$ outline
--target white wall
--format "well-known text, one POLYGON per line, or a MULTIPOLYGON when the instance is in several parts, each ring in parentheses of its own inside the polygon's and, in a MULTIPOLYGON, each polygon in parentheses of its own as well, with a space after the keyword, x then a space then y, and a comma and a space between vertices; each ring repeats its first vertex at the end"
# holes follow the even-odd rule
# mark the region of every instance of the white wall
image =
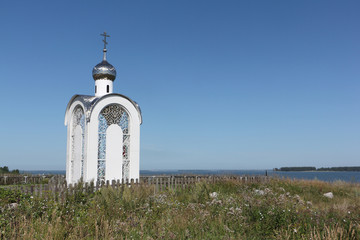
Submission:
POLYGON ((78 182, 80 180, 81 176, 81 170, 82 150, 82 130, 80 125, 78 125, 75 127, 74 138, 74 153, 72 167, 72 177, 71 182, 74 183, 78 182))
POLYGON ((105 80, 103 79, 101 80, 96 80, 95 83, 96 89, 95 96, 98 97, 111 93, 113 93, 113 81, 109 80, 105 80), (109 92, 107 92, 107 86, 109 86, 109 92))
MULTIPOLYGON (((85 108, 82 102, 78 101, 74 101, 71 105, 66 113, 66 115, 67 119, 66 119, 65 123, 67 123, 67 144, 66 165, 66 180, 68 184, 76 183, 74 181, 73 183, 72 163, 71 164, 72 155, 71 136, 73 129, 73 121, 72 121, 74 109, 79 105, 83 108, 83 112, 85 108)), ((86 145, 87 131, 87 127, 85 124, 85 142, 84 140, 85 147, 84 166, 86 165, 86 145)), ((84 170, 84 177, 86 176, 86 172, 84 170)), ((81 153, 81 148, 80 150, 80 155, 81 153)))
POLYGON ((111 124, 107 129, 106 134, 106 160, 105 179, 110 181, 113 180, 122 179, 123 148, 123 132, 120 126, 115 124, 111 124))

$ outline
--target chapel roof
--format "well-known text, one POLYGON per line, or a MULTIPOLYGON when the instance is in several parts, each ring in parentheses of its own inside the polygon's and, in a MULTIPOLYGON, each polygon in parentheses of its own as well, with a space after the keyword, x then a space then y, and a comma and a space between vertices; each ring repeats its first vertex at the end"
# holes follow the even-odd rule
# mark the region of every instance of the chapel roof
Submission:
POLYGON ((78 101, 80 101, 84 106, 84 111, 87 123, 88 121, 89 123, 92 111, 97 103, 101 101, 103 99, 112 96, 117 96, 125 98, 133 104, 137 111, 140 119, 140 124, 142 124, 142 116, 140 106, 134 101, 128 97, 124 95, 116 93, 110 93, 112 94, 107 94, 100 97, 98 97, 87 95, 74 95, 70 100, 67 106, 65 114, 65 120, 64 124, 67 125, 68 121, 67 123, 68 117, 67 119, 69 109, 73 102, 78 101))
POLYGON ((105 60, 104 60, 98 64, 93 68, 92 75, 94 80, 109 80, 114 81, 116 77, 116 72, 115 67, 114 67, 109 63, 105 60))

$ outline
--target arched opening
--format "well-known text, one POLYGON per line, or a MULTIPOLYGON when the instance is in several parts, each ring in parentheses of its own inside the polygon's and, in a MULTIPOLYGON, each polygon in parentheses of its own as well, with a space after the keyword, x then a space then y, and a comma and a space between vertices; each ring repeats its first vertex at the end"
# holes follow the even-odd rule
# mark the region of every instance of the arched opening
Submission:
POLYGON ((109 93, 109 85, 107 85, 107 93, 109 93))
POLYGON ((130 158, 129 153, 130 143, 129 116, 125 109, 120 104, 112 104, 103 108, 98 117, 99 122, 98 131, 98 160, 97 179, 101 181, 117 179, 129 179, 129 168, 130 158))
POLYGON ((70 178, 73 183, 79 181, 82 176, 83 178, 84 158, 84 145, 85 123, 85 118, 84 111, 80 105, 74 109, 72 117, 71 146, 70 174, 71 174, 70 178))

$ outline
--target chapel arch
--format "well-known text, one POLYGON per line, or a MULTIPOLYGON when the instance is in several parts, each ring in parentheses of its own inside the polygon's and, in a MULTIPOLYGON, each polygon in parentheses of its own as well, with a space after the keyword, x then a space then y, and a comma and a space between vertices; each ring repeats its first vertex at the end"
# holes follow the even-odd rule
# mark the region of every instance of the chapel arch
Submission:
POLYGON ((71 177, 70 175, 71 182, 77 182, 83 177, 84 167, 84 148, 85 120, 85 116, 84 111, 81 105, 77 105, 73 111, 71 125, 71 152, 70 171, 71 177))
POLYGON ((119 104, 111 104, 104 107, 100 112, 98 116, 99 125, 98 126, 98 154, 97 177, 98 181, 113 180, 119 180, 115 178, 129 179, 130 169, 130 123, 129 114, 123 106, 119 104), (117 174, 121 170, 121 175, 117 174))

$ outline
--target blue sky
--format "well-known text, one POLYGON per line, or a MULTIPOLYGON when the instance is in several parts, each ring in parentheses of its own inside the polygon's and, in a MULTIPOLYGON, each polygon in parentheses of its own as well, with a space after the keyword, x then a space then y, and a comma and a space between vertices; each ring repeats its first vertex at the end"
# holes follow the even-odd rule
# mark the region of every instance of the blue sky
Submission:
POLYGON ((66 145, 66 128, 63 123, 66 105, 73 94, 93 94, 94 84, 91 74, 92 68, 101 61, 103 44, 100 34, 105 31, 109 33, 108 60, 117 70, 117 78, 114 83, 114 91, 128 96, 138 102, 142 110, 144 123, 141 127, 141 169, 268 169, 285 166, 310 166, 323 167, 360 165, 360 24, 360 1, 279 1, 186 0, 178 1, 144 1, 3 1, 0 10, 1 34, 0 44, 1 90, 0 165, 8 165, 10 169, 43 170, 65 169, 66 145))

